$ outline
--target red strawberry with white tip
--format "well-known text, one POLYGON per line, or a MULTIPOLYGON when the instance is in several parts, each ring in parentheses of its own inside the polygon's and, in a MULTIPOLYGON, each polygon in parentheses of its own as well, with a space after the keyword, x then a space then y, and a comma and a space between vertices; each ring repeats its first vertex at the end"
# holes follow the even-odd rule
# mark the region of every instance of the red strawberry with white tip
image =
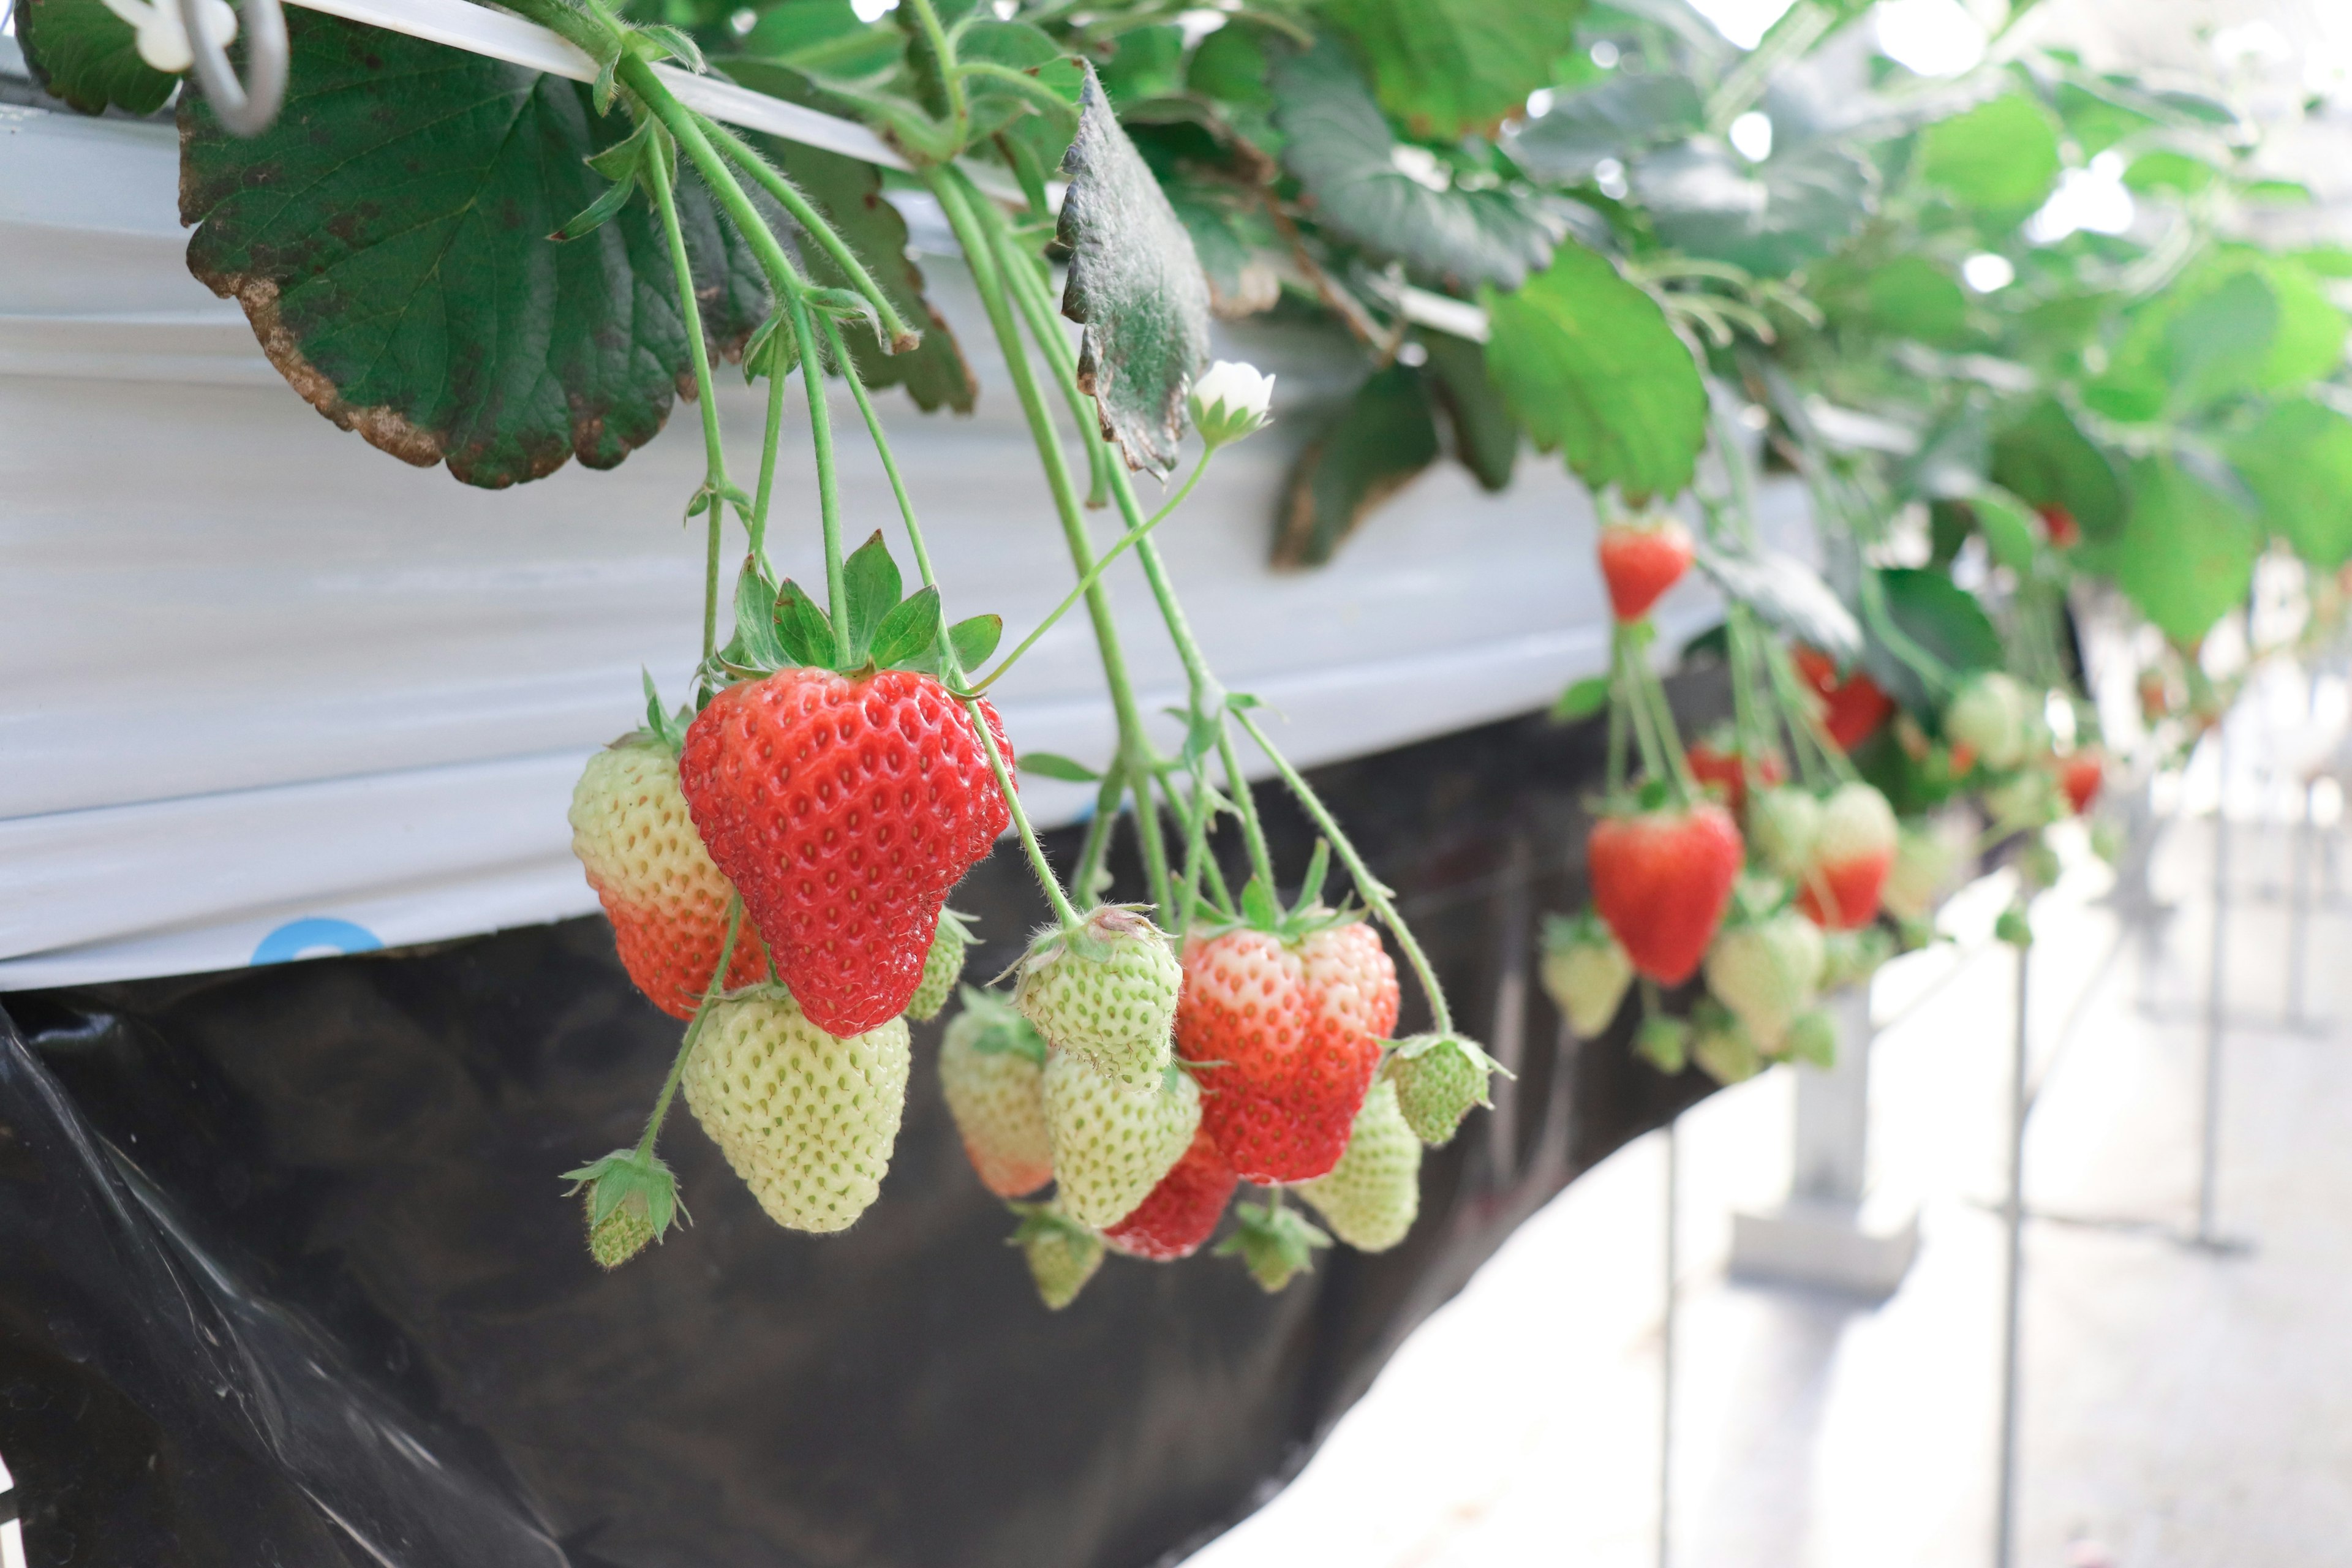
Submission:
POLYGON ((1783 783, 1787 774, 1780 758, 1768 753, 1757 758, 1752 767, 1736 744, 1721 745, 1704 740, 1688 748, 1685 758, 1691 773, 1702 785, 1713 787, 1737 814, 1744 812, 1748 801, 1750 773, 1767 788, 1783 783))
POLYGON ((1685 574, 1695 555, 1691 536, 1678 521, 1667 515, 1643 522, 1613 523, 1601 529, 1597 552, 1614 616, 1620 621, 1638 620, 1685 574))
POLYGON ((1811 864, 1800 884, 1799 906, 1805 915, 1829 929, 1853 930, 1874 919, 1897 847, 1897 823, 1884 795, 1872 786, 1856 781, 1842 785, 1827 798, 1813 841, 1811 864))
POLYGON ((1722 919, 1745 858, 1740 834, 1725 807, 1706 800, 1685 807, 1666 807, 1601 819, 1591 830, 1587 847, 1588 870, 1597 910, 1619 940, 1637 972, 1664 984, 1680 984, 1696 972, 1722 919))
POLYGON ((1102 1232, 1103 1239, 1115 1249, 1131 1256, 1156 1260, 1171 1260, 1190 1256, 1213 1236, 1239 1180, 1204 1128, 1197 1131, 1187 1152, 1131 1213, 1102 1232))

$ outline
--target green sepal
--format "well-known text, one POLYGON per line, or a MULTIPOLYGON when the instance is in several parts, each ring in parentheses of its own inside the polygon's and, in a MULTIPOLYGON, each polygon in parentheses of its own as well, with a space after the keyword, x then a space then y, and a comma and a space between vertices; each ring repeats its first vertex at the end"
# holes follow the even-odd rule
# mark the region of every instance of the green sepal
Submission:
POLYGON ((992 614, 970 617, 950 626, 948 632, 949 641, 958 663, 967 671, 972 670, 991 656, 1001 640, 1003 625, 1003 616, 992 614))
POLYGON ((1274 891, 1262 877, 1253 876, 1244 889, 1240 896, 1241 912, 1249 924, 1257 929, 1269 931, 1277 930, 1283 922, 1283 913, 1274 891))
POLYGON ((1691 1030, 1687 1023, 1680 1019, 1654 1015, 1643 1020, 1635 1037, 1634 1050, 1662 1072, 1677 1075, 1687 1067, 1691 1030))
POLYGON ((652 59, 665 57, 674 58, 696 75, 708 74, 709 68, 700 47, 689 35, 676 26, 657 23, 638 25, 633 30, 635 40, 642 41, 635 52, 652 59))
POLYGON ((1301 892, 1291 911, 1293 920, 1304 917, 1319 905, 1329 868, 1330 850, 1328 841, 1318 837, 1310 858, 1308 868, 1301 886, 1301 892))
POLYGON ((646 731, 674 755, 682 752, 686 726, 694 716, 690 709, 667 710, 661 701, 656 683, 648 669, 642 669, 643 681, 646 700, 646 731))
POLYGON ((778 591, 769 584, 755 561, 747 560, 739 578, 734 601, 737 634, 726 651, 728 664, 767 671, 783 667, 787 657, 778 629, 778 591))
MULTIPOLYGON (((659 1156, 623 1148, 562 1175, 571 1184, 567 1197, 588 1189, 587 1219, 593 1236, 625 1205, 640 1212, 654 1241, 661 1240, 672 1225, 691 1220, 678 1195, 674 1173, 659 1156)), ((634 1246, 605 1264, 611 1268, 636 1249, 634 1246)))
POLYGON ((830 617, 796 583, 788 579, 779 589, 775 600, 774 626, 781 647, 791 663, 801 666, 824 666, 830 663, 834 648, 830 617))
POLYGON ((941 627, 940 598, 937 587, 928 585, 891 608, 875 629, 868 657, 879 668, 900 667, 935 653, 941 627))
POLYGON ((561 243, 579 238, 599 228, 623 210, 636 192, 635 181, 631 179, 614 182, 589 206, 567 221, 548 237, 551 241, 561 243))
POLYGON ((800 352, 796 333, 787 315, 779 310, 766 317, 747 340, 741 360, 741 368, 747 384, 761 376, 785 376, 800 364, 800 352))
POLYGON ((1235 1207, 1238 1228, 1214 1247, 1214 1256, 1239 1256, 1254 1279, 1269 1294, 1282 1290, 1298 1274, 1312 1271, 1314 1248, 1331 1247, 1331 1237, 1294 1210, 1281 1205, 1277 1196, 1263 1204, 1244 1203, 1235 1207))
POLYGON ((1046 1059, 1047 1044, 1033 1026, 999 994, 968 984, 960 989, 965 1010, 982 1020, 982 1026, 971 1040, 972 1048, 981 1055, 1013 1054, 1023 1056, 1042 1067, 1046 1059))
POLYGON ((2032 935, 2030 921, 2025 911, 2021 908, 2012 907, 2002 911, 1995 923, 1994 935, 1998 941, 2021 949, 2032 946, 2032 935))
POLYGON ((902 577, 877 529, 845 563, 844 573, 850 662, 853 668, 866 664, 881 622, 900 602, 902 577))

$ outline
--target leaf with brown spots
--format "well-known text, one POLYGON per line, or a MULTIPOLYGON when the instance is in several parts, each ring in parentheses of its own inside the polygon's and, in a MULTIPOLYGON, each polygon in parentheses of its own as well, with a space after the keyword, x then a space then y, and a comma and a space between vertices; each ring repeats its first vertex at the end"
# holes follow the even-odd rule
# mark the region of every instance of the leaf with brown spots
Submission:
MULTIPOLYGON (((492 489, 548 475, 572 458, 609 468, 659 432, 677 392, 692 393, 691 363, 666 245, 651 209, 640 200, 584 238, 560 245, 545 237, 596 199, 606 184, 583 160, 628 133, 625 116, 596 117, 583 85, 304 10, 289 14, 291 92, 278 123, 250 142, 226 136, 194 93, 182 98, 182 221, 198 226, 187 251, 191 270, 216 292, 242 302, 272 363, 326 417, 411 464, 446 463, 460 481, 492 489)), ((680 174, 678 200, 707 334, 719 353, 736 353, 768 310, 766 287, 749 251, 689 172, 680 174)))

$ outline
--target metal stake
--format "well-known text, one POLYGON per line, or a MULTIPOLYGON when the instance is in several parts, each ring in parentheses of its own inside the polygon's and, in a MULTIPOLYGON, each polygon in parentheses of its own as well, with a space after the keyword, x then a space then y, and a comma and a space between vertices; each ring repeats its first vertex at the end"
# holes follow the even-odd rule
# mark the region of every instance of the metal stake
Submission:
POLYGON ((2007 1245, 2001 1355, 2001 1397, 1994 1568, 2013 1568, 2020 1388, 2020 1332, 2021 1321, 2024 1140, 2028 1106, 2029 1037, 2027 985, 2030 947, 2021 943, 2016 949, 2015 1022, 2011 1094, 2009 1184, 2003 1209, 2007 1245))
POLYGON ((1676 1276, 1678 1215, 1678 1119, 1668 1121, 1664 1130, 1665 1161, 1663 1300, 1661 1362, 1661 1405, 1656 1548, 1656 1568, 1670 1568, 1675 1328, 1678 1292, 1676 1276))

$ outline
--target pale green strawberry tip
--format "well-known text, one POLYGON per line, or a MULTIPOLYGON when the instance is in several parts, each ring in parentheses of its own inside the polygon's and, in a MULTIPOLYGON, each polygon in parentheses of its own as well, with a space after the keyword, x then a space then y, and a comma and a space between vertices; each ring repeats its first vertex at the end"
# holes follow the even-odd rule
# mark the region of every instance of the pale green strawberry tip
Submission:
POLYGON ((968 929, 950 911, 943 911, 926 957, 921 977, 904 1011, 913 1020, 927 1022, 936 1018, 944 1008, 961 976, 971 938, 968 929))
POLYGON ((1101 1238, 1050 1205, 1011 1205, 1023 1220, 1007 1244, 1021 1247, 1042 1302, 1050 1310, 1061 1310, 1072 1302, 1100 1267, 1106 1251, 1101 1238))
POLYGON ((1398 1043, 1386 1072, 1404 1121, 1421 1142, 1433 1148, 1448 1143, 1473 1106, 1488 1106, 1489 1074, 1502 1069, 1475 1043, 1454 1036, 1426 1036, 1398 1043))
MULTIPOLYGON (((1355 1120, 1348 1147, 1336 1166, 1328 1174, 1297 1184, 1295 1190, 1315 1207, 1339 1238, 1358 1250, 1380 1253, 1401 1243, 1417 1216, 1423 1140, 1401 1109, 1402 1090, 1386 1079, 1374 1085, 1355 1120)), ((1456 1051, 1442 1055, 1465 1061, 1456 1051)))
MULTIPOLYGON (((588 1229, 589 1250, 594 1261, 607 1270, 614 1269, 636 1255, 657 1237, 654 1227, 644 1210, 642 1199, 632 1198, 599 1219, 592 1218, 588 1229)), ((593 1214, 593 1194, 583 1204, 593 1214)))

